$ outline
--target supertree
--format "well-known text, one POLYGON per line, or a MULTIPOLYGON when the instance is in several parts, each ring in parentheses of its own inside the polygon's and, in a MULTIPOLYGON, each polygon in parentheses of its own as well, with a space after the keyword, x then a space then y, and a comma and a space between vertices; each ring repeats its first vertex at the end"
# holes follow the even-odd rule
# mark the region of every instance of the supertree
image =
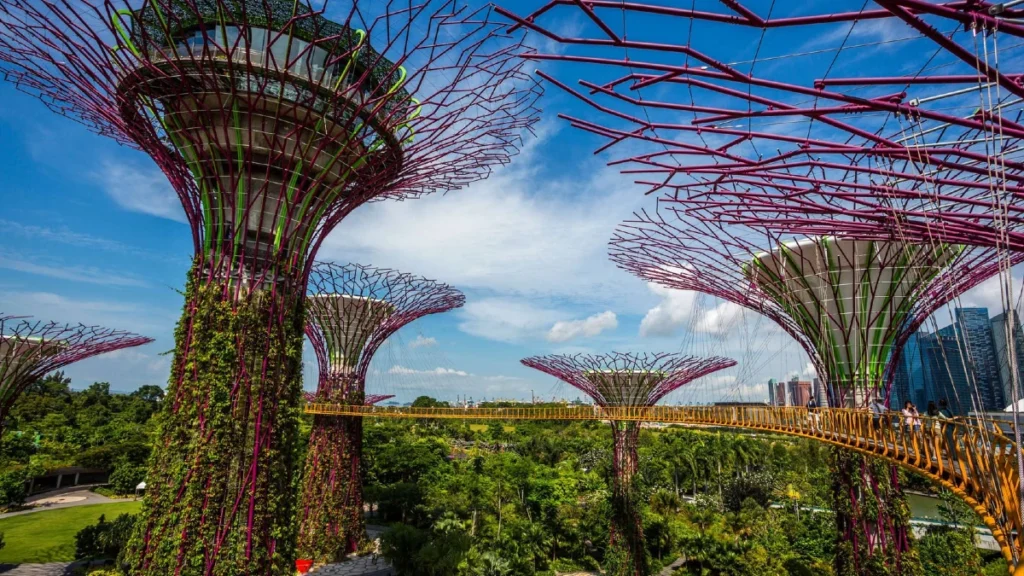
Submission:
POLYGON ((26 317, 0 314, 0 437, 5 430, 9 413, 15 402, 26 389, 49 373, 81 360, 105 353, 150 343, 153 339, 122 331, 80 324, 71 325, 33 320, 26 317))
MULTIPOLYGON (((646 280, 675 289, 701 291, 767 316, 795 339, 809 355, 830 394, 831 406, 865 408, 874 398, 886 400, 905 342, 931 314, 953 298, 993 274, 1002 265, 999 250, 934 243, 911 244, 897 241, 859 240, 841 237, 787 237, 771 231, 713 221, 697 209, 679 210, 676 202, 666 202, 656 214, 641 213, 618 228, 611 242, 610 257, 620 267, 646 280)), ((894 469, 835 449, 833 453, 835 472, 834 498, 841 535, 836 561, 838 574, 866 574, 881 564, 890 574, 913 574, 919 567, 909 552, 908 513, 894 469)))
POLYGON ((935 237, 948 243, 1024 247, 1022 212, 1017 201, 1024 189, 1021 59, 1022 11, 1009 4, 983 1, 933 3, 916 0, 885 0, 829 7, 831 14, 809 5, 780 10, 747 7, 745 1, 723 0, 721 11, 602 1, 580 4, 551 0, 527 16, 501 11, 516 22, 510 29, 528 28, 562 45, 562 50, 527 55, 532 59, 574 63, 611 74, 581 81, 583 93, 541 71, 540 75, 582 101, 599 116, 593 119, 564 115, 573 125, 608 140, 597 150, 627 149, 613 161, 645 186, 714 207, 716 217, 807 234, 857 233, 859 238, 889 239, 896 235, 935 237), (575 36, 563 36, 544 24, 566 17, 567 9, 594 23, 575 36))
MULTIPOLYGON (((313 267, 308 290, 306 332, 318 359, 319 379, 313 402, 340 404, 371 404, 391 396, 367 396, 365 392, 366 375, 375 352, 392 334, 420 317, 462 307, 465 295, 450 286, 397 271, 351 264, 343 266, 329 263, 316 263, 313 267)), ((316 563, 335 561, 356 550, 365 537, 362 491, 362 417, 315 416, 306 458, 299 512, 298 557, 316 563)))
POLYGON ((0 3, 0 67, 8 80, 41 99, 52 110, 151 156, 175 188, 192 231, 195 255, 188 277, 166 407, 150 468, 146 501, 126 558, 134 574, 265 574, 285 571, 293 551, 293 452, 297 432, 305 285, 313 258, 328 232, 356 207, 373 200, 400 199, 463 188, 509 160, 536 119, 537 84, 521 72, 520 41, 490 21, 490 8, 468 9, 448 0, 413 3, 351 1, 328 18, 303 0, 13 0, 0 3))
MULTIPOLYGON (((591 397, 599 407, 616 407, 653 406, 669 393, 701 377, 736 364, 735 360, 719 357, 702 358, 669 353, 641 354, 610 353, 599 355, 584 354, 536 356, 520 361, 525 365, 556 377, 591 397)), ((641 519, 636 504, 636 488, 633 479, 637 471, 637 449, 639 426, 635 421, 611 421, 614 459, 610 544, 605 560, 605 569, 611 576, 647 576, 648 567, 641 519)))

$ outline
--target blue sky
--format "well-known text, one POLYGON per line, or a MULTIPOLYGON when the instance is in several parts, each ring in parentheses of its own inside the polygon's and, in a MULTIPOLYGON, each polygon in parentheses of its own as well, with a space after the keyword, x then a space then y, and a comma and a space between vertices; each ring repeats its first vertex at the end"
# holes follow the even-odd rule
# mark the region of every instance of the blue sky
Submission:
MULTIPOLYGON (((423 393, 449 399, 461 394, 478 398, 549 396, 577 397, 576 393, 517 363, 524 356, 554 352, 669 351, 733 356, 742 364, 669 397, 669 402, 766 398, 765 380, 807 371, 807 356, 766 322, 705 297, 653 288, 614 267, 606 258, 606 244, 616 224, 655 200, 604 163, 612 157, 591 154, 603 142, 556 119, 555 112, 589 115, 590 111, 551 86, 544 100, 545 118, 519 158, 487 180, 455 193, 399 203, 380 203, 362 207, 338 226, 320 250, 319 259, 390 267, 449 283, 465 291, 468 303, 460 310, 419 320, 404 329, 381 350, 372 367, 367 391, 398 394, 403 400, 423 393), (685 326, 697 327, 698 334, 686 334, 685 326)), ((171 334, 183 303, 180 292, 190 260, 191 239, 175 195, 152 161, 49 112, 36 100, 0 83, 0 310, 69 322, 95 323, 139 332, 156 338, 155 344, 82 362, 67 369, 77 388, 104 379, 116 390, 128 391, 142 384, 164 384, 168 375, 171 334)), ((999 288, 988 285, 963 298, 963 303, 996 306, 999 288)), ((593 73, 566 64, 543 66, 563 80, 593 73)), ((735 47, 716 54, 740 61, 751 46, 737 37, 735 47)), ((574 9, 559 25, 569 32, 586 26, 574 9)), ((784 54, 784 40, 777 36, 765 43, 762 54, 784 54)), ((316 358, 306 354, 307 389, 312 386, 316 358)), ((538 4, 533 1, 507 5, 522 14, 538 4)), ((880 38, 895 32, 873 28, 863 35, 880 38)), ((834 2, 801 3, 812 12, 834 2)), ((756 12, 766 14, 768 3, 751 2, 756 12)), ((701 31, 705 41, 713 41, 718 30, 701 31)), ((822 30, 833 37, 844 30, 822 30)))

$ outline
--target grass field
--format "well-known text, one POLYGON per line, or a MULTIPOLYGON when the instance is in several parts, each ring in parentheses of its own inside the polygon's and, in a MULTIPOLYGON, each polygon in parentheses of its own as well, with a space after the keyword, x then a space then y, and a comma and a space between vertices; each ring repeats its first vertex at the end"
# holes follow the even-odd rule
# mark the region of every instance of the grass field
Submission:
POLYGON ((74 557, 76 533, 86 526, 96 523, 100 515, 105 515, 107 520, 111 520, 120 514, 137 512, 142 504, 138 501, 72 507, 32 513, 0 519, 0 533, 3 533, 6 544, 0 552, 0 564, 59 562, 73 561, 74 557))

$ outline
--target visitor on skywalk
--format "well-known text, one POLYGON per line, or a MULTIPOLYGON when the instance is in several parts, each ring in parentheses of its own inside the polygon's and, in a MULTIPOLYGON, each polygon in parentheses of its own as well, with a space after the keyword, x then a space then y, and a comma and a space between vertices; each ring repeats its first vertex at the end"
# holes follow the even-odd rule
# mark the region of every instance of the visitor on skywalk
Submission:
POLYGON ((808 412, 808 418, 810 426, 812 432, 818 432, 818 423, 820 416, 818 413, 818 406, 813 396, 808 401, 806 405, 808 412))
POLYGON ((905 403, 904 407, 901 412, 903 417, 905 431, 909 432, 914 431, 920 431, 921 424, 920 415, 916 407, 913 403, 908 400, 905 403))
POLYGON ((937 433, 941 431, 942 424, 940 420, 944 419, 935 401, 929 401, 926 410, 926 415, 933 420, 931 422, 932 430, 937 433))
POLYGON ((869 405, 869 409, 872 415, 872 422, 874 430, 880 430, 882 427, 882 419, 886 412, 888 412, 888 408, 880 398, 875 398, 869 405))

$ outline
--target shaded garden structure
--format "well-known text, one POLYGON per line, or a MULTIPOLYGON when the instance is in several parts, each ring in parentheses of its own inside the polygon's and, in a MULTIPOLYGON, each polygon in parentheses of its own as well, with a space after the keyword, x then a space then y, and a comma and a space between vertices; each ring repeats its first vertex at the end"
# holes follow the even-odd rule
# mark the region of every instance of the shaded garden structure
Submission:
MULTIPOLYGON (((736 364, 735 360, 719 357, 701 358, 676 354, 632 354, 610 353, 602 355, 554 355, 530 357, 520 361, 525 365, 556 377, 591 397, 596 405, 603 407, 651 407, 673 391, 701 377, 736 364)), ((633 421, 612 421, 613 452, 613 484, 610 544, 605 556, 605 570, 612 576, 647 576, 648 568, 642 523, 637 505, 633 478, 637 471, 637 450, 640 425, 633 421)))
MULTIPOLYGON (((997 272, 1002 262, 998 250, 945 244, 869 241, 838 237, 792 237, 742 226, 711 222, 690 210, 680 211, 676 202, 665 202, 659 212, 639 214, 619 226, 611 242, 610 257, 619 266, 641 278, 670 288, 703 292, 769 317, 805 349, 828 391, 830 406, 865 409, 875 400, 886 402, 905 342, 935 310, 997 272)), ((910 550, 909 515, 894 467, 837 449, 833 453, 835 471, 833 492, 840 532, 836 560, 837 574, 864 574, 881 568, 892 574, 916 574, 919 569, 910 550)))
MULTIPOLYGON (((317 390, 307 401, 314 403, 350 405, 370 405, 391 397, 365 394, 366 376, 375 353, 388 337, 418 318, 451 310, 464 305, 465 295, 448 285, 392 270, 351 264, 341 265, 320 262, 313 265, 308 288, 306 333, 316 354, 319 371, 317 390)), ((362 491, 362 452, 363 418, 315 416, 306 457, 299 511, 298 557, 316 564, 340 560, 347 554, 356 551, 365 538, 362 491)))
POLYGON ((316 10, 304 0, 57 0, 12 0, 0 4, 0 68, 7 80, 41 99, 50 109, 152 157, 178 193, 195 244, 159 437, 149 471, 147 498, 126 558, 132 574, 277 574, 288 570, 294 553, 294 479, 306 282, 314 256, 327 234, 356 207, 373 200, 404 199, 462 188, 508 162, 537 118, 538 85, 521 71, 520 40, 491 22, 489 8, 473 10, 442 0, 411 4, 356 1, 316 10))
POLYGON ((95 326, 63 324, 55 322, 34 320, 28 317, 0 314, 0 436, 6 430, 11 409, 23 392, 32 384, 40 380, 49 373, 74 363, 97 355, 151 343, 153 339, 128 332, 95 326))

